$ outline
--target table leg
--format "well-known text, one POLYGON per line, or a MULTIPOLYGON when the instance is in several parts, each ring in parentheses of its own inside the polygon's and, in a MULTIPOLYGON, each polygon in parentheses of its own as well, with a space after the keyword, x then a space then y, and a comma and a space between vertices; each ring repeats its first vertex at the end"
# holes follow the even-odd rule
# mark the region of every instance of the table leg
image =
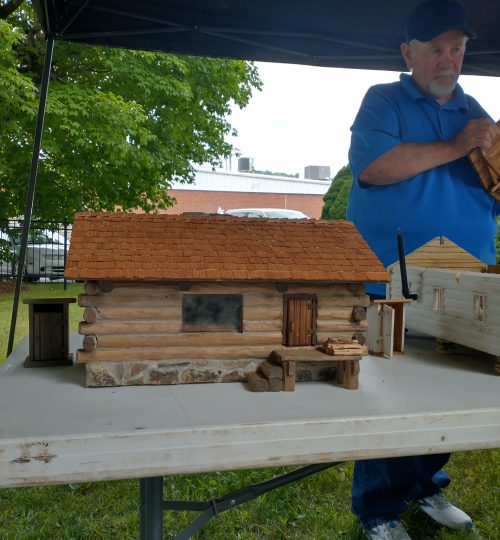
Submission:
POLYGON ((140 540, 163 540, 163 477, 154 477, 152 478, 143 478, 139 480, 140 504, 139 516, 140 528, 140 540))

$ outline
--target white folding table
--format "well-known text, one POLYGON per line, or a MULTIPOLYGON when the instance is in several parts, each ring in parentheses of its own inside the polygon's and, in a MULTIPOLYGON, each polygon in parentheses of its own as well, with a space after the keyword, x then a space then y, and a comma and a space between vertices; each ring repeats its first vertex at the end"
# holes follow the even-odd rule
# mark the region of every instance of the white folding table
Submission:
MULTIPOLYGON (((300 464, 320 469, 338 461, 500 447, 500 377, 494 371, 492 358, 464 349, 450 357, 435 352, 433 339, 415 337, 407 339, 405 355, 389 359, 369 356, 362 359, 359 390, 347 390, 328 382, 298 383, 294 392, 252 393, 241 383, 95 388, 85 388, 85 366, 25 368, 21 365, 29 352, 26 338, 0 368, 0 487, 8 487, 132 478, 141 478, 141 538, 161 538, 162 517, 161 480, 164 475, 256 468, 300 464)), ((81 343, 81 336, 71 335, 71 349, 75 350, 81 343)))

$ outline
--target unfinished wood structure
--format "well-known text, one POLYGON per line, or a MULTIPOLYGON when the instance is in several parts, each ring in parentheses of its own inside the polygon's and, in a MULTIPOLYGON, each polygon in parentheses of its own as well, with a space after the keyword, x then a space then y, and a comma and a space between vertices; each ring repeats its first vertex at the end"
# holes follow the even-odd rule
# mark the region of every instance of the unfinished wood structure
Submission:
POLYGON ((367 345, 370 353, 390 358, 395 354, 404 354, 405 329, 406 315, 406 305, 412 301, 404 298, 392 298, 390 299, 382 299, 373 301, 367 308, 367 314, 368 330, 366 335, 367 345))
MULTIPOLYGON (((362 314, 369 302, 364 290, 364 282, 387 282, 389 275, 352 224, 342 221, 286 220, 221 216, 182 216, 100 213, 77 214, 75 219, 66 273, 66 278, 85 280, 85 293, 79 296, 79 305, 85 308, 79 331, 84 335, 83 348, 77 352, 77 361, 86 363, 87 384, 91 386, 241 381, 269 358, 273 351, 302 350, 304 354, 314 354, 319 343, 329 337, 358 338, 362 343, 367 324, 362 314)), ((297 364, 297 380, 330 379, 337 360, 330 358, 328 362, 297 364)))
MULTIPOLYGON (((491 354, 497 359, 496 368, 500 371, 499 361, 500 355, 500 274, 497 267, 489 267, 446 238, 441 237, 433 240, 411 254, 406 259, 408 281, 411 292, 417 294, 417 298, 407 306, 406 326, 411 329, 491 354)), ((393 279, 388 286, 388 297, 393 298, 401 297, 401 282, 399 262, 388 267, 393 279)))
MULTIPOLYGON (((485 152, 478 148, 473 149, 469 154, 469 158, 477 172, 482 186, 490 195, 498 201, 500 201, 500 136, 497 136, 490 148, 485 152)), ((500 119, 497 123, 500 127, 500 119)))

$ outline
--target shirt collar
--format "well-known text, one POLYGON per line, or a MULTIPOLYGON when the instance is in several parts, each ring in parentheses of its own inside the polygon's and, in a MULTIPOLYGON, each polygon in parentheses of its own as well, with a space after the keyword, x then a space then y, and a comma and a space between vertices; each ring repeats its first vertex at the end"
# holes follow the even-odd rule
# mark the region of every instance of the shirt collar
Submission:
MULTIPOLYGON (((400 75, 400 81, 404 90, 412 100, 416 101, 422 99, 436 103, 437 102, 433 98, 422 93, 415 84, 411 76, 405 73, 400 75)), ((468 110, 468 103, 464 92, 461 86, 457 83, 453 98, 441 107, 452 110, 468 110)))

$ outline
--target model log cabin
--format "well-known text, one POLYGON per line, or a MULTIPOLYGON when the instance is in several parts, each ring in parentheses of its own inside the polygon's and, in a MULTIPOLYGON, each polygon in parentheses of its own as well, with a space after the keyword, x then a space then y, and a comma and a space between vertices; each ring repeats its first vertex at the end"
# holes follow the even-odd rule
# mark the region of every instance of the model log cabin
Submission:
POLYGON ((79 305, 85 308, 79 331, 84 335, 83 346, 77 353, 77 361, 86 364, 88 386, 244 381, 269 359, 280 359, 290 368, 292 362, 296 380, 329 379, 345 349, 350 354, 362 343, 366 327, 365 308, 370 303, 363 285, 367 282, 388 282, 389 275, 353 225, 344 221, 331 221, 243 218, 222 215, 204 216, 109 213, 82 213, 75 216, 66 272, 66 278, 85 281, 85 292, 79 298, 79 305), (318 351, 316 346, 329 339, 331 357, 318 351))
MULTIPOLYGON (((500 267, 496 265, 487 265, 445 237, 438 237, 406 256, 407 277, 411 292, 417 295, 417 299, 409 304, 406 313, 406 324, 407 328, 490 354, 496 359, 495 368, 500 374, 500 267)), ((393 279, 388 286, 388 298, 401 298, 401 283, 400 266, 398 262, 388 267, 393 279)))

